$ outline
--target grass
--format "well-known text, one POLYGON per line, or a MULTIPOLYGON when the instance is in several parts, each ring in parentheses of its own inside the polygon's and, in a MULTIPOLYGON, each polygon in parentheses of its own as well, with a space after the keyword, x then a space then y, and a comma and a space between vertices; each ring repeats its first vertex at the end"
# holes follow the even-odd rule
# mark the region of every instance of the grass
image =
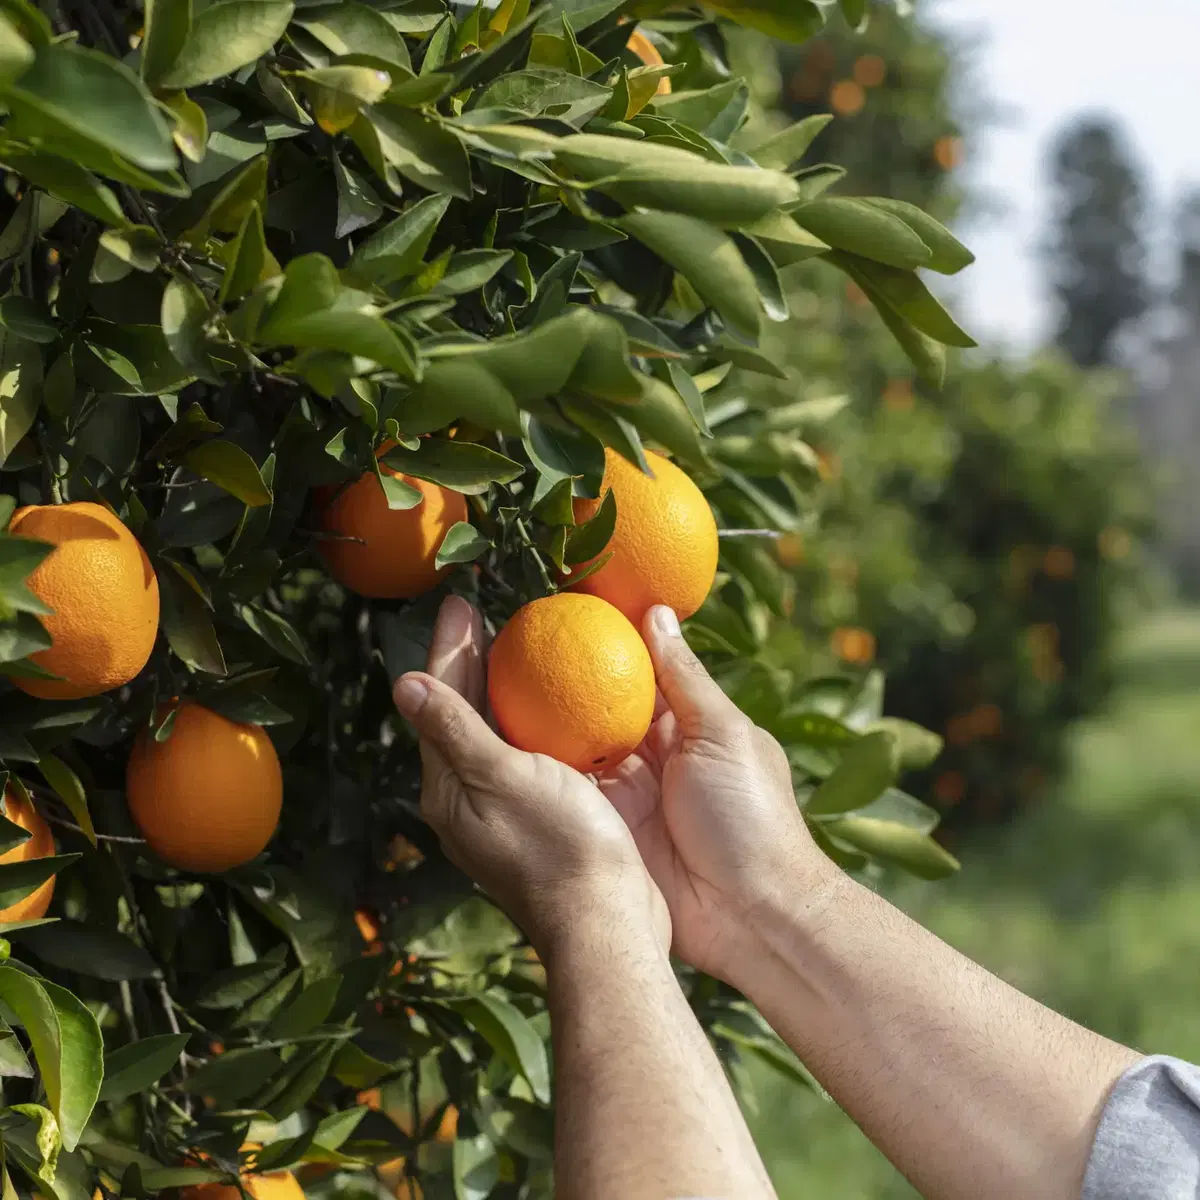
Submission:
MULTIPOLYGON (((1093 1029, 1143 1050, 1200 1060, 1200 1006, 1195 1003, 1195 965, 1200 955, 1200 871, 1200 612, 1177 612, 1157 616, 1129 634, 1120 651, 1119 684, 1105 713, 1078 725, 1072 734, 1068 772, 1056 795, 1003 830, 992 831, 961 847, 964 873, 948 884, 904 886, 894 896, 912 915, 966 954, 1023 990, 1093 1029)), ((818 1197, 842 1200, 911 1200, 916 1194, 836 1107, 772 1078, 757 1076, 755 1133, 782 1199, 818 1197)))

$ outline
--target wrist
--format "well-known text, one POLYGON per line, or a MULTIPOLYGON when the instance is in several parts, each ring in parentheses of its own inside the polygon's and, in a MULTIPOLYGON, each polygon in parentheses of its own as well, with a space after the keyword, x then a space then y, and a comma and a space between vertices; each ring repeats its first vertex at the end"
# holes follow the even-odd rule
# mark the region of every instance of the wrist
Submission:
POLYGON ((644 871, 630 877, 590 878, 559 890, 543 909, 548 918, 539 929, 535 945, 548 970, 558 961, 607 953, 614 948, 621 954, 660 954, 666 957, 670 941, 669 925, 662 902, 644 871))

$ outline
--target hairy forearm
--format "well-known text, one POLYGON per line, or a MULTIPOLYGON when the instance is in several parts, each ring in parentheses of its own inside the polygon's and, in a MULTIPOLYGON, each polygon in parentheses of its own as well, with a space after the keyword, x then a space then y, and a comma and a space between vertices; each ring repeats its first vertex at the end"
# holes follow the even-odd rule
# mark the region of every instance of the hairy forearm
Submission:
POLYGON ((867 889, 840 875, 826 878, 803 898, 770 898, 760 906, 749 948, 730 981, 742 988, 842 1106, 928 1200, 1076 1200, 1100 1113, 1114 1083, 1138 1055, 1087 1031, 1024 996, 962 956, 867 889))
POLYGON ((548 957, 547 966, 556 1076, 556 1194, 567 1200, 667 1200, 700 1195, 718 1200, 756 1200, 774 1195, 719 1063, 684 998, 665 952, 651 933, 602 911, 584 916, 548 957))

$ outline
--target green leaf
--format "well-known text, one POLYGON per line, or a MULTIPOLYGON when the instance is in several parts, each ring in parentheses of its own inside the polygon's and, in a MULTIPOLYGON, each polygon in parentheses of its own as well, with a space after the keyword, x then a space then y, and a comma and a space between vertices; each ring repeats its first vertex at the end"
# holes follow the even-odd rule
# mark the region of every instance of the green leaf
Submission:
POLYGON ((794 209, 792 215, 798 223, 829 245, 887 265, 903 269, 911 269, 931 265, 933 253, 905 221, 863 200, 846 197, 822 197, 794 209))
POLYGON ((210 313, 209 300, 195 283, 177 276, 168 283, 162 297, 160 319, 163 334, 172 353, 184 370, 200 379, 219 384, 220 379, 214 369, 205 345, 206 339, 205 326, 210 313))
POLYGON ((278 1054, 269 1049, 233 1049, 211 1059, 192 1074, 183 1085, 186 1091, 195 1095, 210 1096, 220 1105, 235 1104, 248 1098, 285 1067, 278 1054))
POLYGON ((92 928, 70 920, 59 921, 22 932, 20 941, 48 966, 107 981, 160 979, 162 972, 146 950, 123 934, 113 929, 92 928))
POLYGON ((223 677, 227 672, 224 656, 213 625, 209 608, 205 602, 176 570, 161 571, 159 576, 162 607, 161 614, 162 626, 172 651, 189 667, 223 677))
POLYGON ((29 1036, 51 1110, 57 1119, 64 1149, 74 1150, 88 1122, 98 1094, 103 1074, 103 1041, 96 1020, 86 1006, 64 989, 47 981, 39 981, 12 967, 0 965, 0 999, 13 1011, 29 1036))
POLYGON ((192 23, 190 32, 177 58, 158 82, 163 88, 180 89, 198 86, 231 73, 265 55, 282 35, 293 14, 293 0, 219 0, 198 13, 192 23))
POLYGON ((247 212, 237 235, 226 247, 225 258, 227 265, 219 296, 219 302, 237 301, 264 279, 279 273, 278 264, 266 244, 261 207, 255 202, 247 212))
POLYGON ((528 1083, 536 1099, 545 1104, 550 1101, 550 1081, 548 1056, 542 1038, 524 1015, 508 1001, 495 994, 487 993, 478 996, 450 1001, 449 1005, 476 1031, 509 1066, 520 1073, 528 1083))
POLYGON ((837 838, 873 856, 897 864, 922 879, 935 880, 948 877, 960 869, 959 861, 929 836, 900 823, 861 816, 841 818, 824 824, 824 829, 837 838))
POLYGON ((216 1010, 240 1009, 277 980, 286 970, 286 952, 281 948, 276 948, 255 962, 232 967, 219 971, 196 993, 195 1002, 199 1007, 216 1010))
POLYGON ((754 277, 731 238, 715 227, 692 217, 675 213, 642 211, 625 215, 613 222, 647 246, 688 280, 702 299, 714 308, 740 334, 756 340, 759 333, 760 301, 754 277))
POLYGON ((59 330, 47 310, 36 302, 18 294, 13 294, 0 299, 0 324, 14 335, 36 343, 47 343, 55 341, 59 335, 59 330))
POLYGON ((374 224, 383 213, 383 205, 370 185, 359 175, 345 166, 340 157, 334 152, 333 164, 338 200, 337 215, 334 236, 338 238, 345 237, 364 227, 374 224))
POLYGON ((104 1101, 119 1100, 147 1091, 177 1064, 190 1037, 187 1033, 150 1036, 121 1047, 105 1055, 104 1064, 104 1079, 98 1098, 104 1101))
MULTIPOLYGON (((145 272, 154 271, 158 266, 163 243, 156 231, 146 225, 135 225, 119 230, 107 230, 100 235, 100 247, 117 260, 131 268, 145 272)), ((96 279, 96 268, 93 266, 92 279, 96 279)))
POLYGON ((0 13, 0 84, 7 83, 19 77, 34 62, 34 49, 7 17, 0 13))
POLYGON ((706 453, 700 441, 697 425, 684 402, 673 388, 652 377, 641 376, 642 400, 640 404, 621 408, 620 415, 630 421, 643 437, 653 441, 684 460, 702 467, 706 462, 706 453))
POLYGON ((524 469, 520 464, 482 445, 445 438, 423 438, 416 452, 399 445, 389 451, 382 460, 388 466, 409 476, 430 481, 467 495, 481 495, 494 483, 509 483, 520 477, 524 469))
POLYGON ((40 1105, 29 1103, 11 1105, 13 1111, 37 1121, 37 1131, 35 1142, 40 1159, 37 1175, 42 1181, 54 1186, 59 1154, 61 1147, 61 1138, 56 1119, 52 1112, 40 1105))
POLYGON ((824 17, 819 7, 810 0, 722 0, 709 6, 738 23, 785 41, 802 42, 819 33, 824 27, 824 17))
POLYGON ((814 114, 767 138, 752 149, 750 154, 760 166, 786 170, 803 157, 817 137, 833 119, 832 114, 814 114))
POLYGON ((838 0, 843 15, 848 25, 855 31, 860 31, 866 26, 868 11, 868 0, 838 0))
POLYGON ((78 776, 69 766, 55 755, 43 752, 39 760, 39 769, 46 781, 67 807, 75 821, 94 847, 98 844, 89 809, 85 790, 78 776))
POLYGON ((0 908, 8 908, 29 895, 49 879, 79 858, 79 854, 66 854, 0 864, 0 908))
POLYGON ((54 611, 27 588, 25 581, 29 575, 54 549, 52 544, 14 535, 0 535, 0 598, 7 606, 16 611, 46 615, 54 611))
POLYGON ((703 395, 694 378, 677 362, 666 361, 666 370, 672 386, 684 402, 697 428, 707 437, 712 437, 712 432, 709 424, 703 395))
POLYGON ((233 443, 222 439, 214 439, 191 449, 184 459, 184 466, 236 497, 251 508, 271 503, 271 492, 264 481, 258 466, 245 450, 233 443))
POLYGON ((128 222, 113 192, 86 169, 75 162, 41 151, 26 151, 17 146, 0 144, 0 162, 30 182, 73 206, 106 223, 123 226, 128 222))
POLYGON ((460 139, 445 126, 417 111, 388 105, 378 105, 368 114, 361 114, 349 132, 357 143, 365 125, 374 131, 380 156, 403 176, 429 191, 469 199, 471 192, 471 173, 467 152, 460 139))
POLYGON ((43 371, 41 354, 36 345, 5 330, 0 330, 0 466, 4 465, 22 438, 29 432, 38 408, 43 371))
POLYGON ((6 132, 21 137, 26 128, 36 131, 53 146, 55 134, 63 130, 112 151, 147 171, 172 170, 178 161, 169 126, 142 81, 127 67, 108 55, 64 41, 40 48, 33 66, 17 82, 1 89, 13 115, 6 132))
POLYGON ((433 289, 433 295, 457 295, 470 293, 482 287, 496 275, 512 258, 513 252, 509 250, 476 249, 457 253, 451 258, 444 274, 433 289))
POLYGON ((491 1195, 500 1178, 500 1162, 497 1148, 486 1134, 480 1133, 472 1137, 459 1137, 455 1139, 452 1152, 452 1163, 455 1200, 484 1200, 491 1195))
POLYGON ((300 635, 286 619, 267 609, 251 605, 240 605, 237 610, 245 623, 277 652, 287 659, 302 665, 308 664, 311 660, 306 646, 300 635))
POLYGON ((572 529, 567 538, 563 559, 568 566, 576 566, 594 559, 604 552, 614 532, 617 515, 616 494, 610 489, 605 494, 602 502, 592 518, 572 529))
POLYGON ((474 562, 491 546, 491 542, 467 522, 458 522, 448 529, 435 558, 435 564, 438 569, 448 565, 474 562))
POLYGON ((493 107, 511 109, 531 119, 546 114, 577 128, 601 111, 613 93, 611 88, 565 71, 541 66, 532 66, 527 69, 506 74, 492 84, 479 95, 476 106, 480 108, 493 107))
POLYGON ((418 272, 428 246, 451 201, 449 196, 443 194, 425 197, 407 208, 396 218, 374 233, 353 252, 349 270, 366 281, 385 284, 418 272))
POLYGON ((404 39, 380 12, 354 0, 345 0, 338 4, 326 4, 315 7, 303 6, 295 23, 311 34, 336 56, 355 54, 369 55, 408 70, 411 64, 404 39))
POLYGON ((862 808, 874 800, 895 782, 898 766, 898 758, 894 739, 885 732, 865 735, 846 750, 837 768, 814 792, 804 811, 812 816, 838 814, 862 808))
POLYGON ((14 617, 0 623, 0 662, 3 666, 3 673, 28 677, 26 671, 33 670, 33 677, 46 678, 46 674, 42 673, 31 663, 19 663, 15 660, 25 659, 29 655, 48 648, 52 644, 50 636, 38 619, 30 612, 20 612, 14 617))
POLYGON ((919 208, 907 202, 893 199, 864 197, 864 203, 883 210, 900 219, 921 238, 932 254, 928 267, 943 274, 955 274, 975 262, 975 255, 947 230, 942 224, 919 208))
POLYGON ((965 348, 975 347, 977 342, 958 326, 916 273, 897 269, 841 252, 832 252, 828 259, 847 273, 877 304, 882 301, 910 326, 941 344, 965 348))
POLYGON ((141 74, 152 87, 166 74, 183 50, 188 38, 192 21, 192 0, 144 0, 144 34, 141 46, 141 74))
POLYGON ((734 239, 742 258, 753 275, 763 307, 769 319, 777 323, 786 322, 790 316, 787 295, 775 264, 757 239, 744 234, 735 234, 734 239))
POLYGON ((904 769, 921 770, 933 764, 942 752, 943 740, 939 735, 913 722, 896 718, 881 718, 867 727, 866 733, 883 732, 892 737, 896 744, 900 764, 904 769))
POLYGON ((782 714, 769 723, 768 730, 784 745, 798 742, 819 747, 843 748, 858 741, 861 735, 834 717, 815 711, 790 711, 782 714))
POLYGON ((864 290, 874 305, 880 317, 923 378, 938 388, 943 384, 946 372, 946 353, 943 344, 914 328, 879 294, 867 285, 864 290))

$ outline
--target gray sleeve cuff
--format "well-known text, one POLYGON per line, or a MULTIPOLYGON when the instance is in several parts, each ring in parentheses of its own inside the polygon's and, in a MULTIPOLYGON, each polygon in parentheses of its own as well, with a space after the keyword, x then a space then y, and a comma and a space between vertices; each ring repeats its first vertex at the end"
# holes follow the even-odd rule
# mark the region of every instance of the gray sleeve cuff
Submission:
POLYGON ((1167 1056, 1150 1056, 1131 1067, 1117 1082, 1104 1109, 1084 1180, 1082 1200, 1196 1200, 1200 1195, 1200 1067, 1167 1056))

